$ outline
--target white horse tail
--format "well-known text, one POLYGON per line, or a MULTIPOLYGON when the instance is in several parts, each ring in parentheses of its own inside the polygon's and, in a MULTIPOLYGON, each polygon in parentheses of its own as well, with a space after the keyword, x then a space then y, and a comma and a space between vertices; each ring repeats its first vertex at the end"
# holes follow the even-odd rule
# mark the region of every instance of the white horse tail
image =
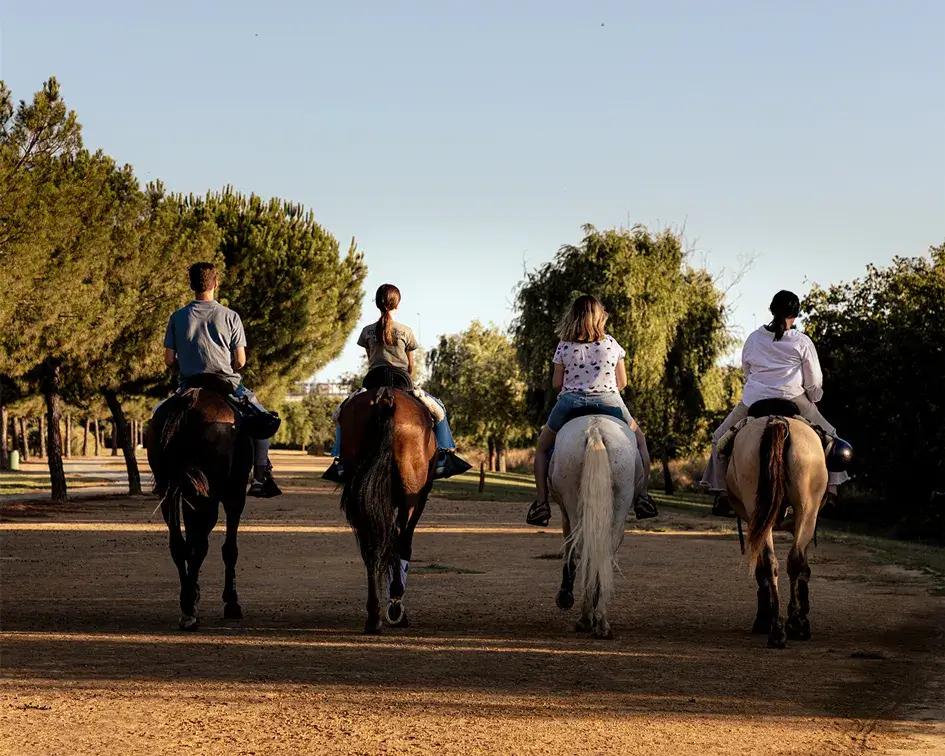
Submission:
POLYGON ((597 595, 596 606, 606 606, 613 593, 614 576, 613 521, 613 496, 611 467, 608 452, 600 431, 599 422, 595 421, 588 428, 580 485, 580 497, 578 511, 582 514, 567 543, 568 559, 575 551, 580 559, 580 581, 584 597, 597 595))

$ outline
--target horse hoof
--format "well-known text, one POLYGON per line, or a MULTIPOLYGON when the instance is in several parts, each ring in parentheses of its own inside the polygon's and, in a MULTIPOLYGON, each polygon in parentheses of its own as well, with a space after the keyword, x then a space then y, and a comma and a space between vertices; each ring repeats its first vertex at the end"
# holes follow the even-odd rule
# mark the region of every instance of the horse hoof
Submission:
POLYGON ((604 628, 599 627, 595 628, 592 634, 595 639, 609 640, 613 639, 614 635, 610 627, 604 628))
POLYGON ((243 620, 243 615, 241 607, 238 603, 227 603, 224 607, 224 618, 230 620, 243 620))
POLYGON ((369 619, 366 624, 364 630, 364 635, 378 635, 382 634, 383 624, 380 619, 373 621, 369 619))
POLYGON ((199 625, 199 621, 196 615, 191 616, 182 613, 179 619, 179 629, 183 631, 196 631, 199 625))
POLYGON ((387 623, 392 626, 408 626, 407 614, 401 600, 391 600, 388 604, 385 612, 387 623))
POLYGON ((809 641, 811 638, 811 632, 809 620, 788 620, 786 627, 787 638, 791 640, 800 641, 809 641))
POLYGON ((769 635, 767 644, 768 648, 783 649, 787 647, 787 637, 783 629, 778 628, 769 635))
POLYGON ((750 634, 761 635, 768 634, 770 633, 771 625, 770 620, 758 617, 755 621, 750 634))
POLYGON ((556 599, 556 604, 558 608, 566 611, 572 608, 574 603, 574 598, 573 593, 562 589, 558 593, 556 599))
POLYGON ((592 631, 592 625, 590 620, 582 617, 582 618, 578 620, 575 626, 575 632, 582 633, 587 633, 592 631))

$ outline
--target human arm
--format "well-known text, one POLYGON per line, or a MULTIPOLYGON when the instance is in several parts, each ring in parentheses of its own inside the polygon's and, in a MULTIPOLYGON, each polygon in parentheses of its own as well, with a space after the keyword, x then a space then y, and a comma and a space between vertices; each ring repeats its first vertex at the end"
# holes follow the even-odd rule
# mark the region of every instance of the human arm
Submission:
POLYGON ((179 365, 176 354, 176 336, 174 326, 174 319, 173 314, 169 320, 164 339, 165 355, 165 365, 172 369, 179 368, 179 365))
POLYGON ((560 392, 564 384, 564 365, 560 363, 556 363, 554 366, 554 370, 552 383, 555 390, 560 392))
POLYGON ((414 351, 407 351, 407 357, 408 367, 407 369, 408 375, 412 378, 414 374, 414 369, 415 365, 414 358, 414 351))
POLYGON ((246 352, 245 347, 237 347, 232 353, 232 360, 231 364, 234 371, 238 372, 246 365, 246 352))
POLYGON ((625 361, 621 358, 616 365, 615 375, 616 383, 618 391, 622 391, 628 384, 625 361))
POLYGON ((810 400, 815 403, 821 400, 823 396, 823 375, 816 349, 812 341, 806 339, 801 353, 803 386, 805 393, 810 400))

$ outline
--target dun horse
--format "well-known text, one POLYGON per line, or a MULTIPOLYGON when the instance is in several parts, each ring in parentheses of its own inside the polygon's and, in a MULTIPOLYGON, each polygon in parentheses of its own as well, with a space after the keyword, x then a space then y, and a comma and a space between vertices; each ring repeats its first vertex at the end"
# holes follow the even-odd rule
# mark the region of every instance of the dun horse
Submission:
POLYGON ((613 638, 607 618, 607 605, 613 593, 616 552, 623 540, 626 520, 637 492, 641 488, 643 471, 634 435, 624 423, 605 416, 586 416, 569 421, 557 435, 549 472, 549 492, 562 509, 565 552, 562 583, 556 601, 559 608, 566 610, 574 605, 573 591, 576 569, 579 563, 583 598, 582 614, 576 626, 577 632, 592 632, 595 638, 613 638))
POLYGON ((822 440, 806 422, 782 416, 766 416, 750 421, 735 437, 726 477, 731 502, 737 514, 749 523, 748 545, 758 587, 757 612, 753 633, 768 633, 768 647, 784 648, 787 640, 810 640, 808 585, 811 573, 806 553, 815 532, 818 513, 827 493, 828 474, 822 440), (778 590, 778 565, 774 548, 773 529, 789 504, 794 510, 794 542, 786 560, 791 592, 786 629, 781 620, 778 590))
POLYGON ((237 531, 246 500, 246 491, 253 460, 252 441, 249 436, 238 431, 234 411, 220 395, 208 389, 192 388, 170 398, 158 408, 148 427, 145 440, 150 466, 155 476, 156 492, 162 497, 161 510, 168 527, 170 551, 180 577, 180 629, 196 630, 198 626, 197 607, 200 596, 198 578, 200 568, 209 550, 209 535, 217 523, 219 505, 222 501, 226 517, 226 535, 221 554, 225 565, 224 618, 242 619, 235 583, 235 571, 238 554, 237 531))
POLYGON ((430 414, 420 401, 403 391, 390 388, 379 388, 355 395, 343 406, 339 419, 342 430, 341 456, 351 473, 343 488, 340 505, 355 533, 367 572, 368 589, 366 633, 379 633, 382 628, 380 594, 385 591, 388 601, 385 616, 389 625, 407 625, 407 615, 403 603, 407 574, 412 554, 412 539, 432 486, 437 447, 430 414))

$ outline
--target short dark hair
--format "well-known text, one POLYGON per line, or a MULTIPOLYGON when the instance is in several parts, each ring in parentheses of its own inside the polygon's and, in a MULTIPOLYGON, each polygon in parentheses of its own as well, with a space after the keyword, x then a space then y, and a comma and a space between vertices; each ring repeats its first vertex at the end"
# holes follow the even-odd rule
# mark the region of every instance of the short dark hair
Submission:
POLYGON ((215 267, 212 263, 204 262, 198 262, 189 267, 189 272, 190 288, 196 293, 204 292, 213 289, 217 281, 217 276, 215 267))

